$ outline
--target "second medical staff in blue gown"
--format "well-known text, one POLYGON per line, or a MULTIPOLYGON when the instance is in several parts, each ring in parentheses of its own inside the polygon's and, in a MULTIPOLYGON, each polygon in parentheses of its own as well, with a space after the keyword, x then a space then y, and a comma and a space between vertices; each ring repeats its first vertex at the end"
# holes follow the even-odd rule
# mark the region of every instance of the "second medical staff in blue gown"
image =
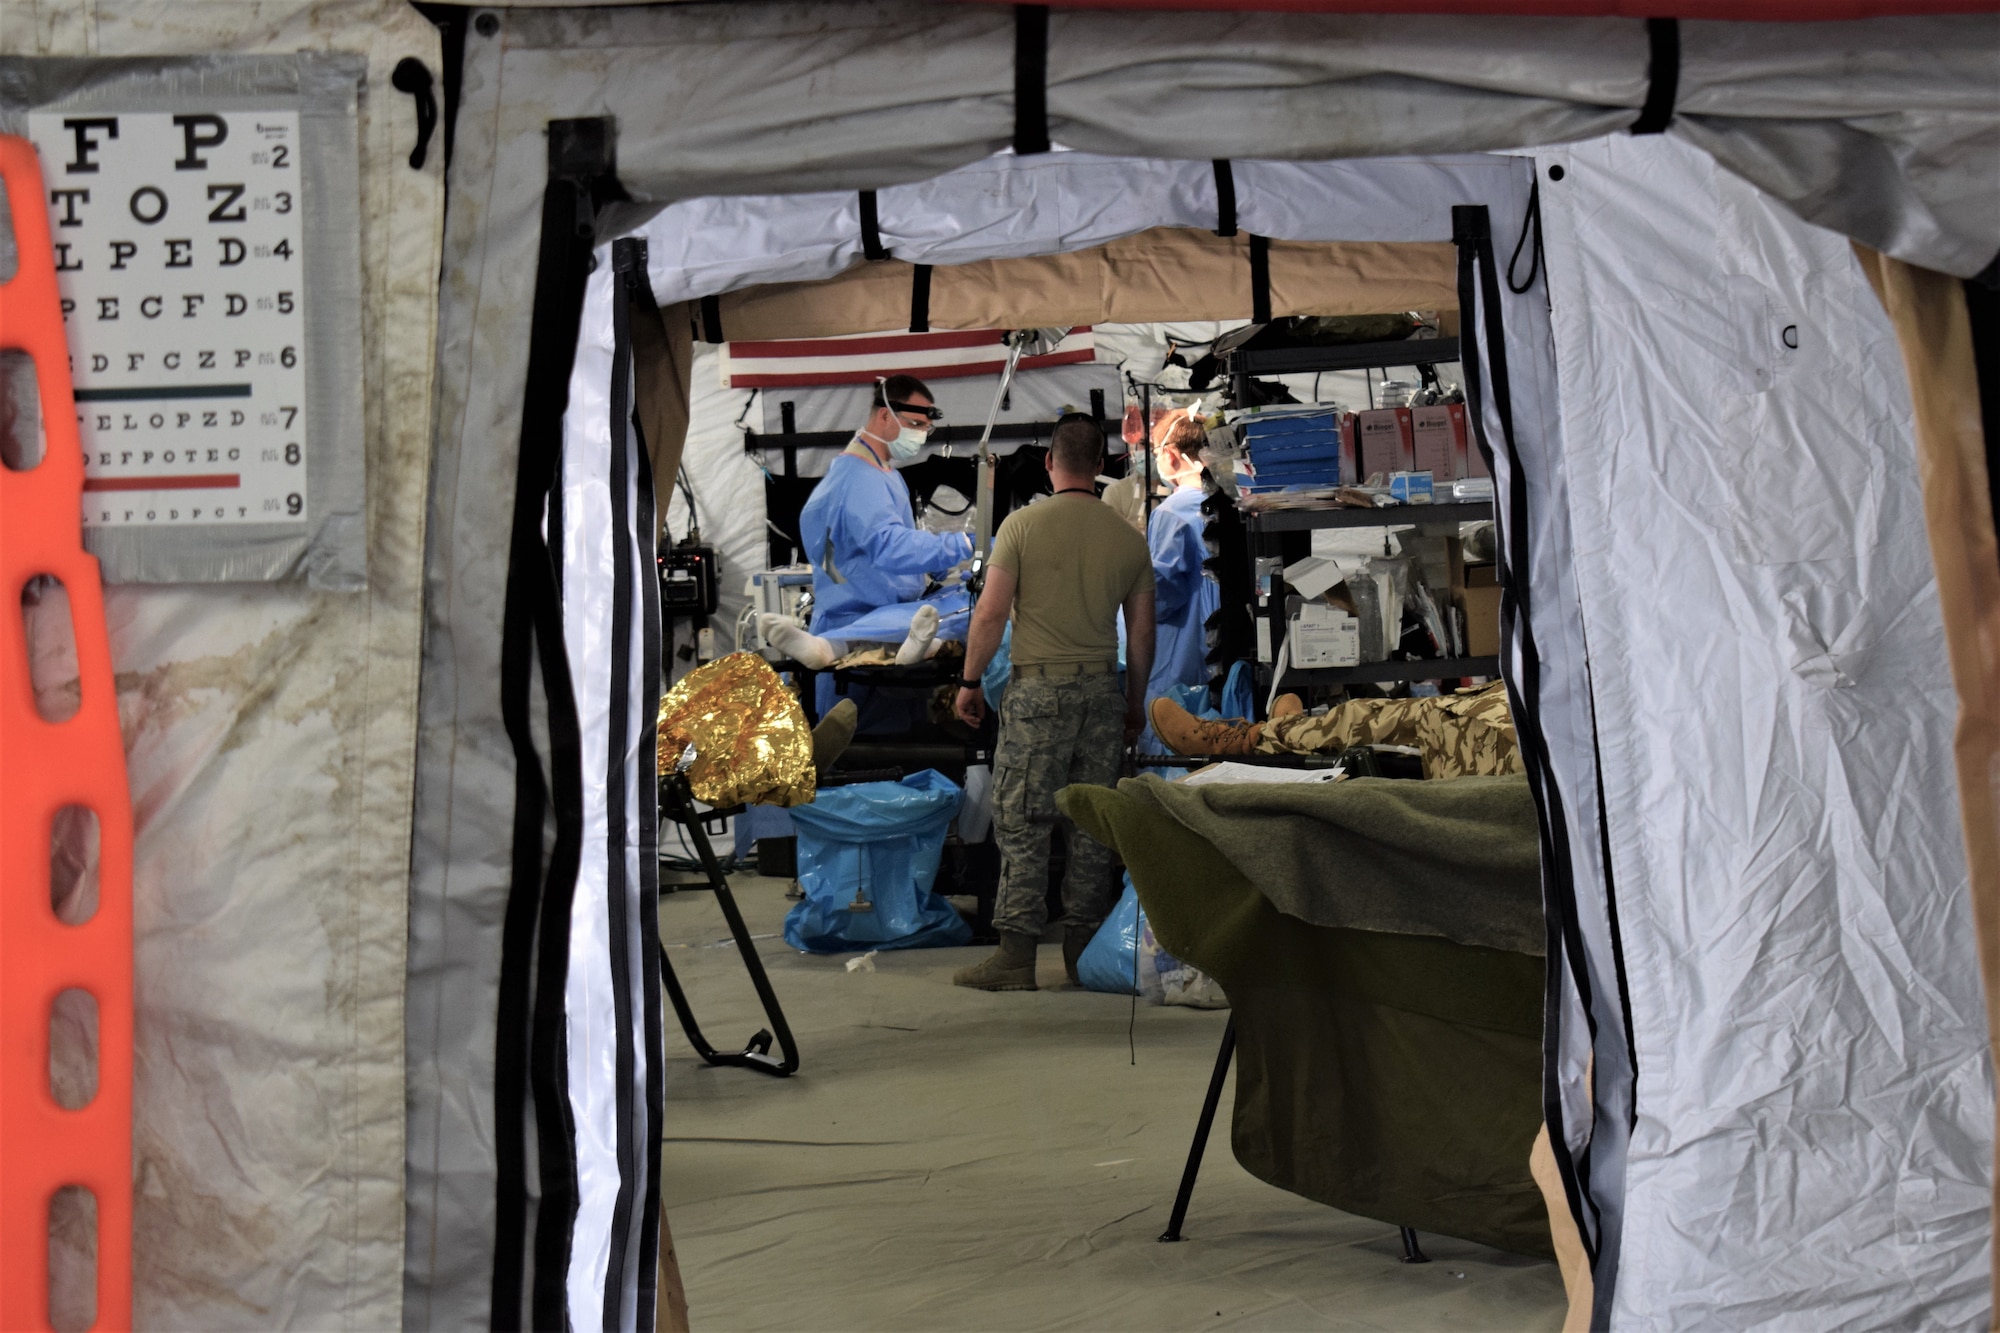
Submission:
MULTIPOLYGON (((1163 418, 1153 428, 1153 461, 1159 477, 1175 489, 1154 506, 1146 531, 1154 568, 1157 629, 1154 660, 1147 691, 1148 701, 1184 686, 1207 683, 1205 623, 1220 605, 1218 584, 1205 577, 1200 450, 1206 442, 1205 428, 1188 412, 1176 411, 1163 418)), ((1156 753, 1165 751, 1149 726, 1140 741, 1141 748, 1156 753)))

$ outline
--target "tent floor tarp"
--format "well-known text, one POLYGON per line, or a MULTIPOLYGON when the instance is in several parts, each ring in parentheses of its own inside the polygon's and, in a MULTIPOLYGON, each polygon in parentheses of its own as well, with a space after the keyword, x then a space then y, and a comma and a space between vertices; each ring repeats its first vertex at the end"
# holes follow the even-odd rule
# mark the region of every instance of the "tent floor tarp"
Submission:
MULTIPOLYGON (((1404 1266, 1395 1229, 1315 1204, 1253 1179, 1229 1155, 1226 1119, 1211 1142, 1181 1245, 1159 1244, 1226 1013, 1139 1006, 1128 1055, 1129 1000, 1071 988, 997 995, 952 988, 950 974, 985 952, 976 948, 877 954, 874 972, 847 972, 843 958, 800 955, 773 938, 762 948, 805 1058, 801 1075, 783 1082, 700 1065, 669 1020, 667 1036, 664 1190, 695 1329, 1154 1330, 1188 1328, 1557 1328, 1566 1306, 1557 1266, 1439 1236, 1421 1238, 1432 1265, 1404 1266)), ((734 1044, 763 1022, 711 896, 669 895, 661 908, 661 931, 710 1039, 734 1044)), ((786 907, 781 881, 738 875, 734 887, 754 933, 774 933, 786 907)), ((1060 948, 1042 949, 1041 984, 1062 985, 1060 948)))

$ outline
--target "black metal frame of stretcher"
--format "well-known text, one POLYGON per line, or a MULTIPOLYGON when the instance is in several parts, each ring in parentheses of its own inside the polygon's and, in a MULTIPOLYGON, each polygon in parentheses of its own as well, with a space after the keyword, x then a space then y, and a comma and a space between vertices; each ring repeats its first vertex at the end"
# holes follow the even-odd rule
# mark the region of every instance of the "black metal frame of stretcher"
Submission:
MULTIPOLYGON (((1182 1229, 1235 1049, 1236 1037, 1233 1013, 1224 1029, 1209 1086, 1206 1093, 1167 1228, 1157 1239, 1164 1244, 1185 1240, 1182 1229)), ((1419 1246, 1415 1231, 1407 1226, 1398 1226, 1404 1253, 1402 1262, 1416 1264, 1431 1262, 1419 1246)))
POLYGON ((757 1031, 740 1052, 717 1051, 702 1033, 662 942, 659 959, 662 986, 694 1051, 709 1065, 747 1068, 778 1077, 787 1077, 801 1067, 796 1043, 724 873, 707 838, 703 817, 716 818, 740 812, 741 808, 699 811, 684 773, 670 773, 659 778, 660 815, 681 825, 690 835, 708 882, 684 887, 713 891, 770 1025, 757 1031), (770 1056, 774 1031, 783 1059, 770 1056))
MULTIPOLYGON (((1236 1036, 1233 1011, 1223 1032, 1214 1065, 1166 1230, 1157 1238, 1162 1244, 1184 1241, 1183 1226, 1235 1050, 1236 1036)), ((1199 768, 1218 761, 1241 762, 1270 767, 1316 768, 1355 762, 1345 751, 1341 757, 1252 755, 1204 757, 1166 756, 1142 756, 1140 763, 1148 766, 1199 768)), ((1404 1263, 1419 1264, 1432 1262, 1420 1248, 1415 1230, 1407 1226, 1398 1226, 1404 1263)), ((1357 755, 1372 772, 1375 762, 1371 752, 1357 755)), ((1365 752, 1369 747, 1354 747, 1365 752)))

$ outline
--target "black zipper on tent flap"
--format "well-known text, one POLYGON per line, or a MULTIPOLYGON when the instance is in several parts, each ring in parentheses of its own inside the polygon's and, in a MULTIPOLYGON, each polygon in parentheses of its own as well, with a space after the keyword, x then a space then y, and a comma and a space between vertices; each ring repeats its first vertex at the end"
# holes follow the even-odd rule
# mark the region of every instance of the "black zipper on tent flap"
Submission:
POLYGON ((567 1083, 563 997, 567 976, 569 913, 581 843, 581 741, 562 633, 559 583, 551 546, 543 538, 544 507, 556 500, 563 416, 591 254, 590 238, 575 235, 574 216, 593 191, 587 181, 556 176, 545 189, 502 626, 500 703, 517 770, 511 872, 505 911, 497 995, 494 1087, 496 1212, 489 1320, 493 1330, 510 1333, 523 1327, 523 1281, 529 1265, 526 1112, 533 1097, 539 1167, 530 1324, 561 1328, 566 1320, 565 1278, 577 1190, 567 1083), (533 733, 530 696, 538 660, 546 705, 550 783, 545 787, 533 733), (552 808, 556 833, 544 863, 544 825, 552 808))
POLYGON ((1249 260, 1252 302, 1251 323, 1264 324, 1272 323, 1272 307, 1269 271, 1269 238, 1253 234, 1249 238, 1249 260))
MULTIPOLYGON (((638 1144, 634 1133, 632 1085, 637 1056, 632 1038, 631 930, 626 852, 631 843, 627 756, 631 725, 632 596, 635 583, 627 502, 635 483, 629 457, 633 438, 631 300, 634 272, 644 282, 645 242, 624 237, 613 243, 613 350, 609 399, 609 501, 613 584, 607 720, 607 768, 602 775, 606 804, 606 899, 615 1032, 614 1053, 615 1154, 619 1175, 608 1239, 608 1256, 601 1311, 605 1333, 619 1333, 624 1325, 622 1302, 626 1264, 635 1259, 630 1250, 638 1144)), ((641 797, 652 793, 651 782, 639 784, 641 797)))
POLYGON ((1681 54, 1678 20, 1674 18, 1648 18, 1646 24, 1649 46, 1648 92, 1638 117, 1628 131, 1634 135, 1663 134, 1674 118, 1680 72, 1681 54))
POLYGON ((718 295, 708 295, 699 299, 699 309, 701 328, 701 340, 706 343, 716 345, 725 342, 718 295))
POLYGON ((1491 239, 1490 215, 1484 205, 1460 205, 1452 209, 1461 319, 1481 318, 1461 340, 1468 404, 1476 441, 1493 477, 1500 476, 1484 416, 1488 372, 1493 405, 1509 466, 1506 511, 1495 511, 1500 540, 1502 663, 1513 716, 1538 813, 1545 903, 1546 953, 1543 1101, 1552 1149, 1571 1212, 1578 1219, 1580 1240, 1593 1267, 1597 1256, 1597 1209, 1588 1192, 1588 1152, 1579 1161, 1569 1152, 1556 1061, 1561 1048, 1562 976, 1567 966, 1593 1029, 1590 986, 1577 927, 1568 833, 1539 716, 1540 663, 1531 622, 1528 500, 1513 424, 1497 266, 1491 239))
POLYGON ((919 264, 912 267, 911 303, 909 333, 922 333, 930 331, 929 311, 932 275, 932 266, 919 264))
POLYGON ((873 190, 862 190, 862 258, 873 260, 886 260, 890 255, 882 243, 882 222, 876 218, 876 201, 873 190))
POLYGON ((1605 794, 1602 752, 1595 703, 1595 691, 1593 683, 1588 691, 1600 841, 1599 851, 1606 889, 1607 920, 1628 1063, 1633 1084, 1627 1106, 1626 1129, 1628 1136, 1636 1130, 1636 1089, 1638 1074, 1635 1035, 1609 836, 1608 802, 1605 794))
MULTIPOLYGON (((660 1212, 661 1128, 664 1123, 663 1049, 661 980, 657 965, 647 965, 638 979, 643 1005, 648 1062, 645 1095, 646 1122, 651 1128, 644 1141, 646 1155, 640 1252, 644 1265, 637 1275, 639 1295, 637 1329, 652 1330, 656 1323, 660 1212)), ((640 914, 637 922, 638 956, 650 963, 660 956, 658 925, 658 807, 656 782, 644 784, 637 822, 639 833, 640 914)), ((649 758, 657 755, 657 720, 662 680, 660 599, 657 578, 647 577, 641 583, 643 689, 637 716, 642 720, 635 752, 649 758)), ((641 568, 651 571, 655 566, 658 525, 650 449, 640 422, 635 418, 637 481, 635 501, 636 526, 641 568)), ((641 263, 639 279, 626 289, 634 306, 656 320, 660 315, 641 263)))
POLYGON ((1049 17, 1048 5, 1015 5, 1016 31, 1015 66, 1015 123, 1013 150, 1017 156, 1043 154, 1051 150, 1047 110, 1047 80, 1049 17))
POLYGON ((1237 198, 1232 165, 1229 159, 1214 159, 1213 164, 1214 178, 1217 196, 1217 222, 1215 233, 1218 237, 1231 238, 1238 234, 1237 207, 1237 198))
POLYGON ((472 21, 471 11, 459 4, 435 3, 431 0, 413 0, 413 7, 438 30, 441 54, 441 112, 439 124, 441 130, 443 164, 448 171, 452 161, 455 144, 455 122, 461 94, 467 29, 472 21))

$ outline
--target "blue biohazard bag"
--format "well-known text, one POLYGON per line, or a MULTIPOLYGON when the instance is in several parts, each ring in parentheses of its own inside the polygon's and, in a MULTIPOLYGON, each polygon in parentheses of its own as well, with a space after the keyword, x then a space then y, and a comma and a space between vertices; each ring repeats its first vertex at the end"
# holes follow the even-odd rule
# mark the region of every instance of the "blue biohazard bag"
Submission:
POLYGON ((1227 1008, 1227 998, 1213 979, 1167 952, 1152 933, 1128 872, 1120 898, 1078 960, 1078 982, 1086 988, 1115 994, 1140 996, 1149 1003, 1202 1008, 1227 1008))
POLYGON ((1137 949, 1143 918, 1131 879, 1127 873, 1121 895, 1109 914, 1078 959, 1077 970, 1079 983, 1087 989, 1114 994, 1131 995, 1137 993, 1137 949))
POLYGON ((961 789, 935 770, 925 770, 895 782, 877 782, 822 790, 812 803, 789 809, 797 834, 798 881, 805 896, 786 916, 784 938, 793 948, 819 953, 965 945, 973 933, 951 904, 932 891, 948 826, 957 813, 961 789))

